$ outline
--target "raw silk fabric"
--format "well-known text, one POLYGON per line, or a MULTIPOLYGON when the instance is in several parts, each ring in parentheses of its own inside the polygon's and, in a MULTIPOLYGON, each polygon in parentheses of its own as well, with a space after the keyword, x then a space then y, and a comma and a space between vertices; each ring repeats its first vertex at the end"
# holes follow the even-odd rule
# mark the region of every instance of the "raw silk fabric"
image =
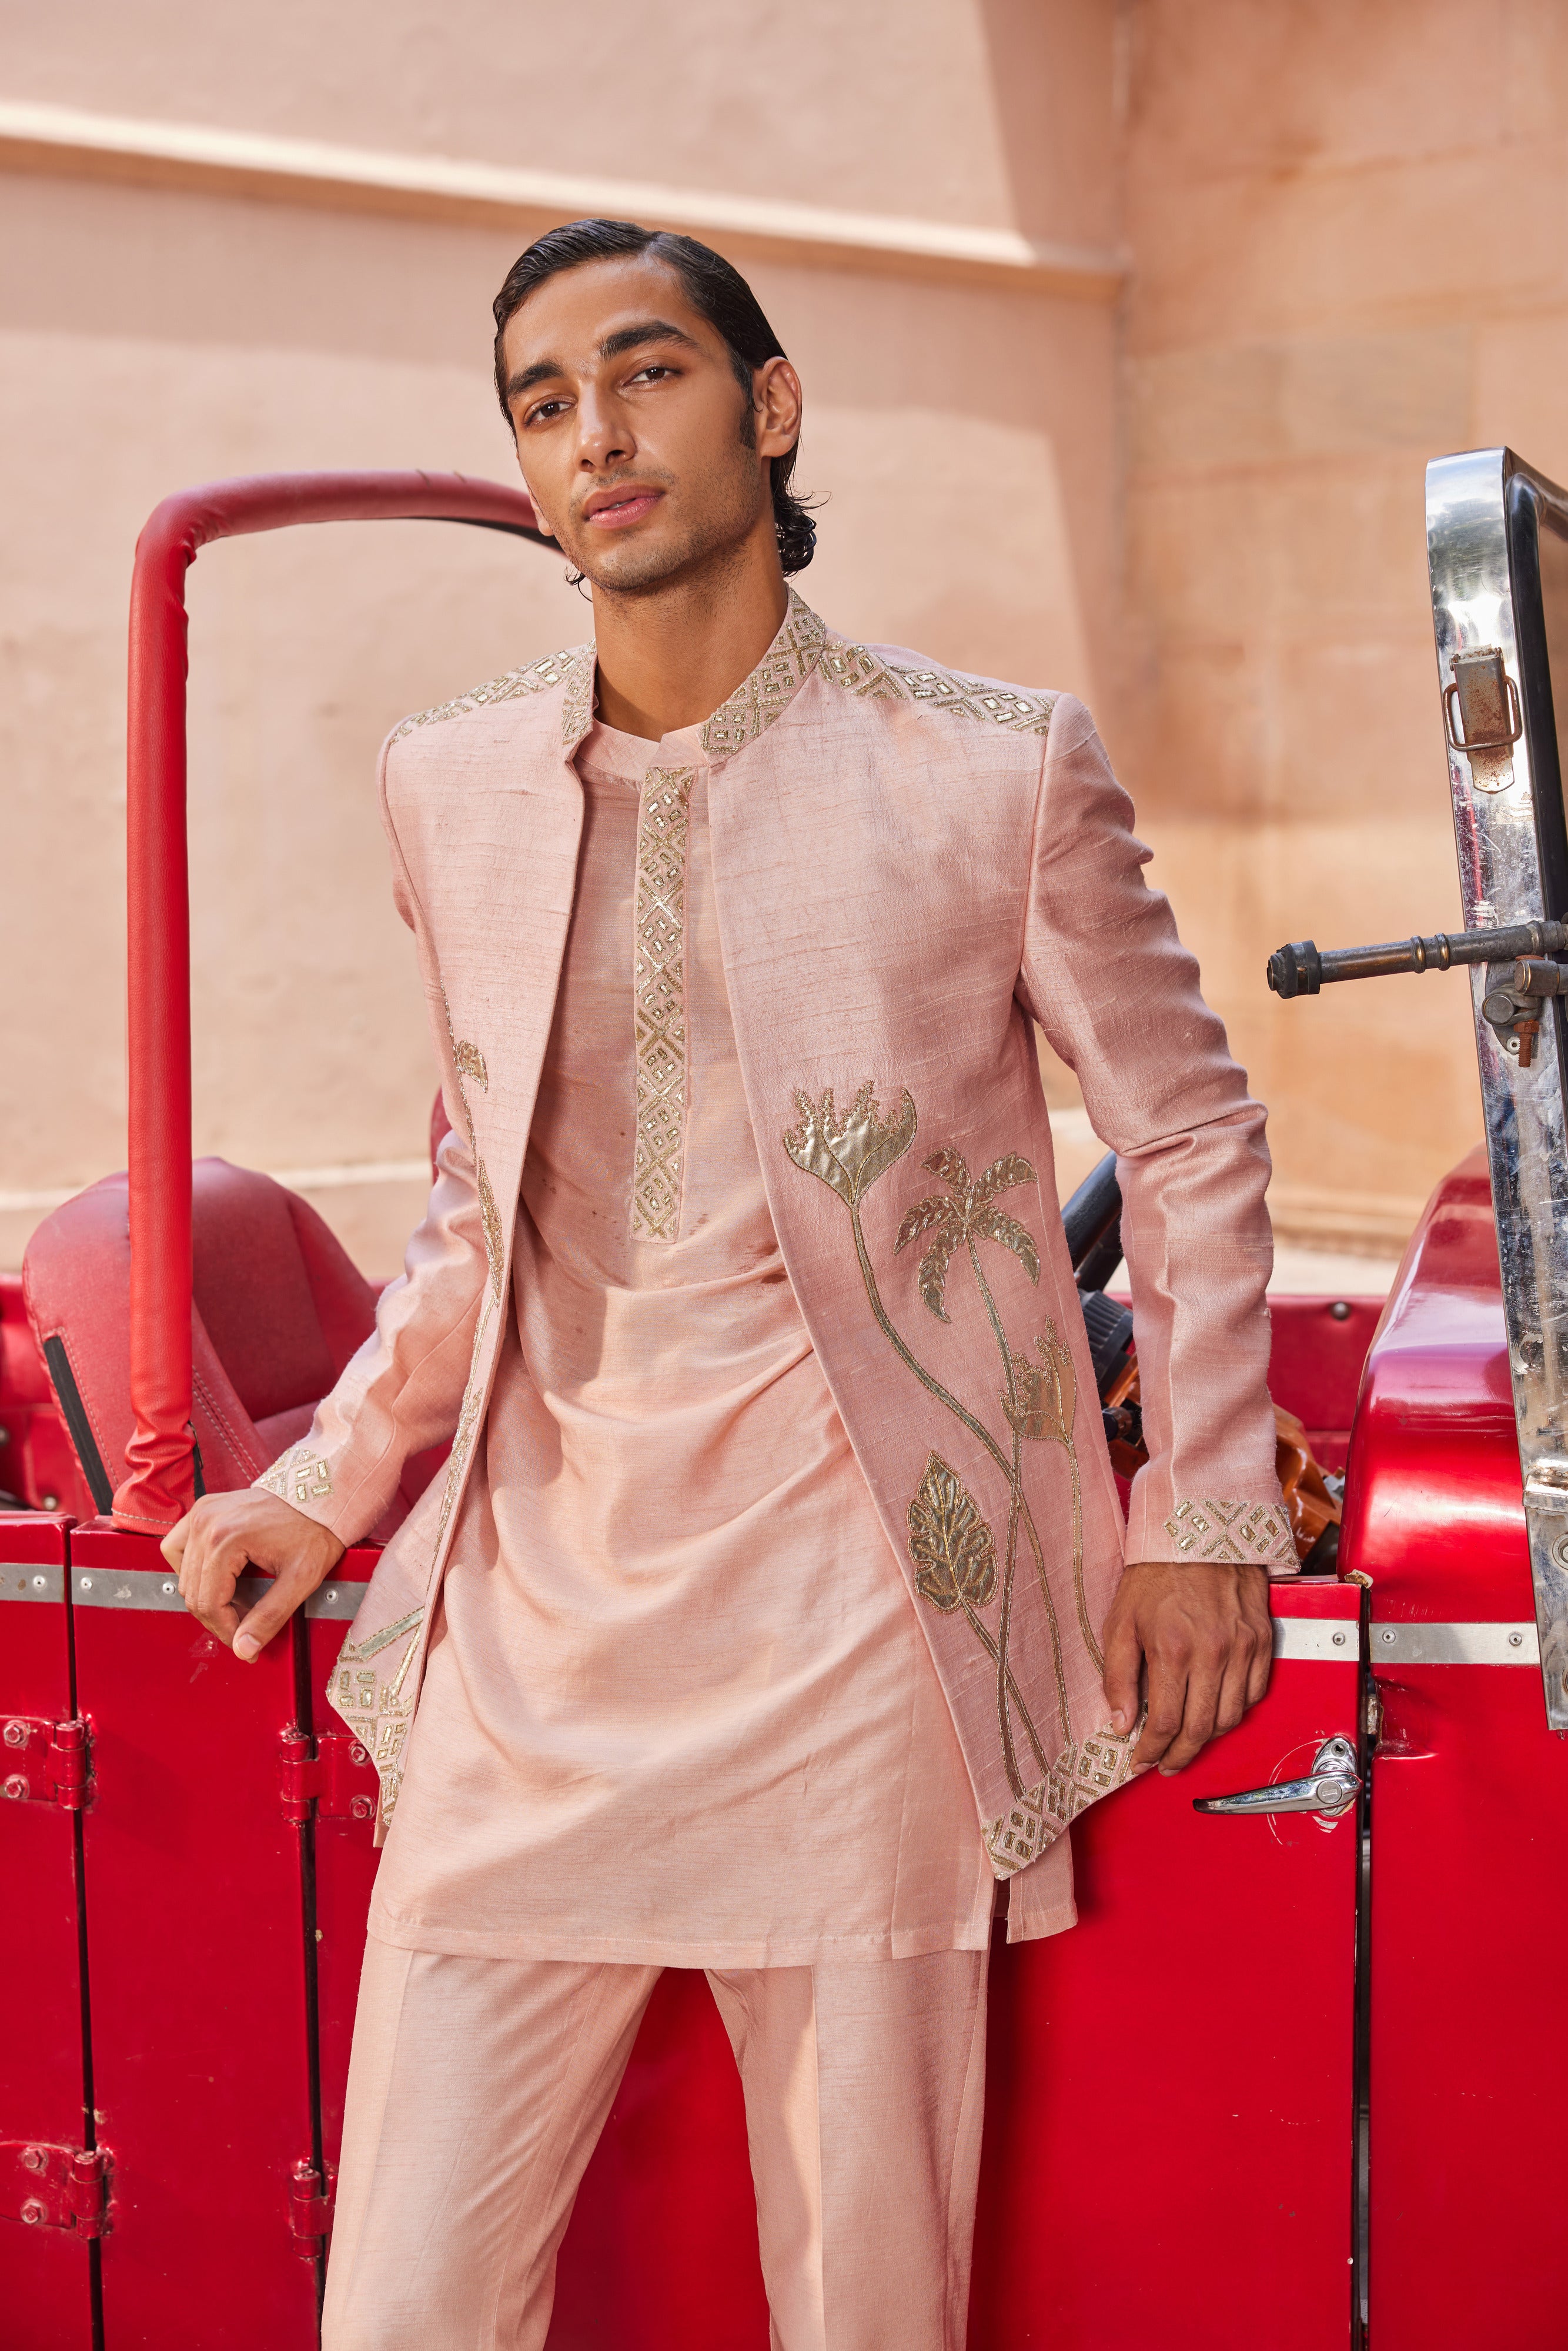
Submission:
MULTIPOLYGON (((497 1960, 396 1950, 371 1938, 361 1980, 323 2324, 323 2351, 541 2351, 549 2327, 557 2255, 579 2184, 612 2104, 659 1970, 627 1966, 497 1960)), ((742 2076, 773 2351, 963 2351, 983 2113, 987 1960, 981 1952, 943 1952, 915 1959, 708 1974, 742 2076)))
MULTIPOLYGON (((577 756, 586 802, 574 910, 524 1168, 511 1270, 511 1312, 486 1422, 483 1468, 444 1581, 405 1779, 371 1907, 372 1934, 427 1952, 758 1968, 987 1945, 995 1890, 958 1745, 908 1594, 793 1297, 771 1222, 729 1017, 713 886, 705 758, 693 729, 655 746, 596 726, 577 756), (680 970, 684 1111, 677 1191, 659 1171, 636 1204, 638 856, 673 776, 680 777, 681 878, 652 912, 665 971, 680 970)), ((1028 1884, 1041 1928, 1071 1920, 1066 1873, 1046 1869, 1028 1884)))
MULTIPOLYGON (((835 635, 796 597, 758 670, 702 726, 715 906, 739 1068, 773 1228, 804 1326, 902 1573, 963 1753, 992 1871, 1005 1878, 1033 1865, 1080 1811, 1125 1782, 1130 1742, 1108 1724, 1099 1637, 1123 1557, 1123 1531, 1060 1214, 1031 1019, 1078 1075, 1092 1124, 1117 1151, 1150 1460, 1133 1483, 1128 1557, 1248 1562, 1290 1573, 1296 1560, 1275 1477, 1265 1288, 1271 1260, 1262 1116, 1201 993, 1089 716, 1074 699, 976 680, 835 635)), ((382 799, 399 906, 415 934, 454 1132, 402 1280, 382 1295, 376 1331, 319 1410, 310 1433, 262 1481, 351 1541, 377 1525, 410 1454, 455 1435, 449 1468, 390 1542, 333 1676, 329 1696, 381 1769, 383 1823, 397 1802, 447 1562, 488 1541, 486 1417, 507 1351, 517 1203, 573 913, 585 800, 574 758, 593 725, 591 645, 531 664, 397 728, 382 752, 382 799)), ((635 1145, 664 1148, 641 1094, 635 1145)))

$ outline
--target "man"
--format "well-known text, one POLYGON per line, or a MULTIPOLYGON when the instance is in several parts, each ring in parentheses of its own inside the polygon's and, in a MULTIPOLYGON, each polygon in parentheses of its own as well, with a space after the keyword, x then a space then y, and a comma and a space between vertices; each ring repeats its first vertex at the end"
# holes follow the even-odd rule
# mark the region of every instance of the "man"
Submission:
POLYGON ((409 1456, 450 1437, 450 1465, 389 1544, 332 1679, 331 1699, 376 1757, 391 1832, 370 1919, 325 2324, 328 2351, 539 2346, 571 2200, 662 1965, 706 1967, 745 2084, 764 2269, 781 2351, 934 2351, 963 2344, 980 2131, 987 1943, 999 1880, 1014 1938, 1072 1923, 1066 1823, 1139 1768, 1178 1769, 1264 1691, 1270 1647, 1265 1571, 1295 1565, 1272 1468, 1262 1126, 1127 826, 1131 810, 1073 697, 998 686, 834 635, 785 584, 810 559, 812 525, 789 487, 802 415, 800 381, 742 279, 691 240, 584 221, 530 246, 497 298, 497 382, 538 517, 592 590, 595 643, 527 666, 395 729, 381 768, 397 902, 416 937, 451 1120, 428 1212, 368 1343, 293 1450, 251 1491, 201 1501, 166 1546, 199 1619, 250 1658, 391 1506, 409 1456), (1078 1071, 1095 1126, 1119 1151, 1150 1460, 1134 1483, 1126 1552, 1056 1198, 1031 1021, 1078 1071), (277 1581, 243 1623, 233 1588, 247 1564, 277 1581))

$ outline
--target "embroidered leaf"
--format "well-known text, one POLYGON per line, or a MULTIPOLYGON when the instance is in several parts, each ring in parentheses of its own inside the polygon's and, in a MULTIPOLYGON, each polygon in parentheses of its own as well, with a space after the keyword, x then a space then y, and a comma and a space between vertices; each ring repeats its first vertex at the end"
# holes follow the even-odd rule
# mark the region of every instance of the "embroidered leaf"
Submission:
POLYGON ((998 1243, 1015 1255, 1032 1281, 1039 1282, 1039 1259, 1034 1241, 1025 1228, 994 1206, 981 1205, 975 1209, 969 1221, 974 1232, 998 1243))
POLYGON ((949 1320, 945 1305, 945 1283, 951 1257, 964 1237, 961 1220, 956 1217, 941 1228, 921 1263, 918 1280, 923 1301, 936 1318, 946 1322, 949 1320))
POLYGON ((976 1201, 988 1201, 1003 1191, 1036 1181, 1033 1165, 1018 1154, 1000 1156, 977 1179, 974 1187, 976 1201))
POLYGON ((801 1092, 794 1097, 801 1123, 781 1138, 788 1155, 805 1171, 815 1175, 852 1207, 911 1146, 916 1129, 915 1107, 908 1091, 903 1089, 896 1114, 884 1119, 869 1081, 862 1086, 847 1113, 837 1113, 831 1088, 815 1105, 801 1092))
POLYGON ((971 1193, 971 1184, 967 1163, 962 1155, 953 1146, 939 1146, 923 1162, 927 1170, 936 1174, 967 1202, 971 1193))
POLYGON ((933 1225, 951 1217, 954 1214, 952 1202, 941 1193, 927 1196, 909 1209, 901 1222, 894 1246, 895 1253, 901 1252, 908 1243, 916 1238, 933 1225))
POLYGON ((944 1614, 962 1606, 984 1607, 995 1594, 998 1572, 993 1535, 969 1492, 950 1467, 934 1451, 929 1457, 922 1482, 908 1508, 909 1550, 920 1594, 944 1614))

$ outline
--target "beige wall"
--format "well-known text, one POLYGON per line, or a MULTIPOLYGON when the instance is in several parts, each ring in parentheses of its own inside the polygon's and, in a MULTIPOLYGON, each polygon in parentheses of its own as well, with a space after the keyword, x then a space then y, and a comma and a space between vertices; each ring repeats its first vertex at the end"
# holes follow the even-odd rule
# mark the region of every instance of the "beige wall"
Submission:
MULTIPOLYGON (((267 141, 316 141, 397 159, 410 186, 443 161, 656 183, 677 222, 772 206, 775 227, 711 235, 746 266, 808 382, 802 480, 828 498, 807 591, 837 625, 1005 675, 1074 688, 1093 701, 1237 1048, 1271 1106, 1283 1223, 1300 1235, 1390 1241, 1478 1127, 1463 984, 1445 977, 1383 983, 1286 1008, 1262 989, 1262 957, 1289 935, 1343 942, 1451 924, 1457 912, 1424 572, 1421 469, 1437 451, 1505 438, 1558 479, 1568 475, 1563 182, 1568 163, 1568 16, 1548 0, 906 0, 604 5, 593 16, 484 0, 124 5, 47 11, 5 7, 8 97, 121 124, 52 151, 0 126, 0 656, 9 987, 0 1006, 0 1262, 16 1263, 41 1197, 121 1163, 123 629, 131 552, 139 523, 169 488, 236 471, 413 463, 507 476, 511 455, 486 387, 488 299, 549 206, 373 195, 255 164, 267 141), (246 136, 246 170, 110 155, 127 121, 246 136), (896 252, 879 255, 856 213, 894 224, 896 252)), ((405 939, 390 909, 370 786, 376 743, 398 716, 586 631, 556 559, 480 534, 413 524, 292 533, 208 549, 192 577, 198 1144, 270 1169, 337 1171, 315 1197, 369 1269, 391 1268, 419 1200, 418 1178, 351 1176, 418 1162, 433 1076, 405 939)))
MULTIPOLYGON (((47 171, 12 141, 0 179, 0 486, 10 557, 0 594, 10 984, 0 1017, 0 1260, 15 1263, 44 1196, 122 1164, 123 622, 131 550, 140 522, 170 488, 226 474, 299 467, 423 464, 507 477, 514 460, 487 385, 489 298, 539 218, 472 224, 230 195, 170 171, 162 186, 106 180, 91 156, 47 171)), ((101 114, 580 171, 1107 245, 1115 236, 1111 7, 918 0, 897 17, 821 1, 782 18, 763 2, 684 11, 674 46, 664 13, 618 5, 596 12, 591 59, 571 12, 485 4, 180 8, 97 3, 63 18, 9 9, 9 93, 101 114)), ((406 938, 391 910, 371 790, 376 745, 398 716, 588 632, 558 559, 475 531, 402 524, 288 533, 209 549, 192 573, 192 799, 198 1146, 278 1171, 335 1170, 313 1196, 370 1270, 392 1269, 421 1200, 419 1178, 345 1180, 354 1168, 419 1161, 434 1076, 406 938)), ((784 236, 745 263, 810 388, 801 479, 829 499, 808 590, 839 625, 967 665, 1098 691, 1114 642, 1114 310, 1104 288, 1072 299, 1020 273, 911 263, 824 266, 784 236)))
POLYGON ((1122 746, 1145 824, 1256 1085, 1273 1106, 1277 1221, 1296 1231, 1398 1228, 1437 1177, 1480 1133, 1468 990, 1449 975, 1371 983, 1285 1008, 1261 988, 1264 955, 1290 936, 1343 944, 1455 926, 1459 915, 1425 565, 1423 472, 1430 455, 1506 441, 1559 481, 1568 476, 1568 255, 1563 194, 1568 166, 1568 14, 1558 0, 1141 0, 1133 14, 1125 221, 1135 264, 1125 322, 1130 674, 1122 746))

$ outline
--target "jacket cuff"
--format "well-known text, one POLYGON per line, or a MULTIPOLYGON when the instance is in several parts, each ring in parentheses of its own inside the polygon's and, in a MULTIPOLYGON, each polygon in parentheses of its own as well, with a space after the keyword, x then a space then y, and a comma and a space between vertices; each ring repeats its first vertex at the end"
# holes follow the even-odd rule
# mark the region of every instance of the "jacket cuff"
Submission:
POLYGON ((1256 1563, 1272 1577, 1297 1573, 1300 1562, 1289 1519, 1277 1488, 1271 1496, 1175 1498, 1162 1519, 1153 1508, 1142 1508, 1135 1485, 1124 1552, 1128 1562, 1256 1563))
POLYGON ((268 1492, 333 1533, 347 1547, 361 1540, 380 1517, 382 1505, 372 1507, 368 1520, 365 1516, 367 1499, 362 1480, 353 1496, 341 1499, 335 1491, 333 1468, 329 1458, 315 1450, 307 1439, 289 1447, 270 1468, 252 1481, 254 1489, 268 1492))

